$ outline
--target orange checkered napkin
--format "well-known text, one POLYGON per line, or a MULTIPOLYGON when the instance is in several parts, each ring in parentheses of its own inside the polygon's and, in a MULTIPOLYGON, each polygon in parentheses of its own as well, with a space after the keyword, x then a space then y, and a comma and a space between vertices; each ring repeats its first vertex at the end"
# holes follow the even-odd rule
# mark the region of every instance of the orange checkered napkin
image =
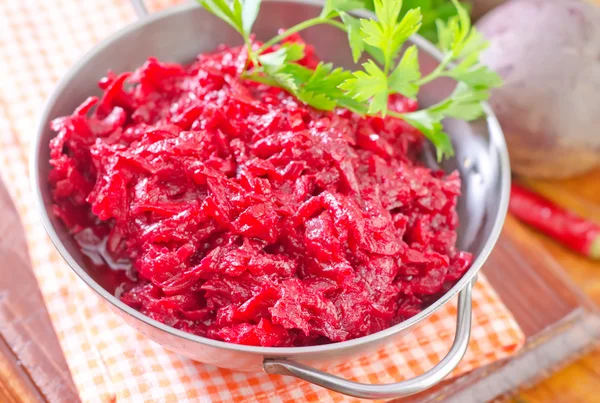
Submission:
MULTIPOLYGON (((151 401, 162 402, 203 401, 292 401, 296 399, 320 401, 343 401, 347 398, 293 378, 255 373, 234 372, 195 362, 170 352, 139 334, 111 313, 101 300, 74 275, 54 250, 42 228, 33 205, 27 177, 27 151, 32 138, 37 117, 56 82, 80 56, 94 44, 124 25, 135 20, 133 9, 127 0, 58 0, 50 1, 28 0, 1 0, 0 5, 0 171, 16 203, 26 230, 33 267, 75 383, 84 402, 109 401, 151 401)), ((341 376, 369 383, 389 383, 416 376, 435 365, 449 349, 454 335, 456 304, 448 304, 414 331, 373 354, 326 370, 341 376)), ((473 330, 469 351, 453 375, 458 375, 514 354, 525 340, 514 319, 484 278, 480 278, 474 290, 473 330)), ((148 1, 151 10, 168 7, 172 1, 148 1)))

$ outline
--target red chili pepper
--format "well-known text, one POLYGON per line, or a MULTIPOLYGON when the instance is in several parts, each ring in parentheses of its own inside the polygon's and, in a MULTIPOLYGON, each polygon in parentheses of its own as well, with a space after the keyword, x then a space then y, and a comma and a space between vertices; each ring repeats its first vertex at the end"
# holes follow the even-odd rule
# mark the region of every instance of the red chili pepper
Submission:
POLYGON ((511 196, 509 206, 509 211, 518 218, 575 251, 593 259, 600 259, 600 224, 588 220, 562 208, 551 201, 533 192, 513 183, 511 189, 511 196))

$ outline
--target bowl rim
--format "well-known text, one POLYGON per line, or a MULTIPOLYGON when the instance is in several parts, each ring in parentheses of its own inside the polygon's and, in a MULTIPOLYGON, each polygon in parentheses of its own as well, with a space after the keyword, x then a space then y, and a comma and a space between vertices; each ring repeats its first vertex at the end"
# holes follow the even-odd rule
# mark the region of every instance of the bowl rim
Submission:
MULTIPOLYGON (((313 346, 293 347, 268 347, 243 345, 207 338, 182 331, 152 319, 124 303, 97 283, 75 260, 62 243, 51 221, 43 199, 40 184, 39 165, 45 162, 38 159, 47 122, 51 121, 50 110, 63 91, 65 87, 79 71, 97 52, 110 46, 114 41, 156 21, 201 7, 193 2, 176 6, 148 15, 129 24, 106 38, 86 52, 68 71, 61 79, 46 102, 42 111, 37 120, 35 134, 30 153, 30 184, 34 197, 34 201, 44 227, 47 233, 58 252, 75 273, 100 296, 115 308, 151 327, 188 341, 227 350, 267 356, 286 356, 291 357, 306 354, 340 351, 379 341, 400 333, 426 318, 442 307, 474 278, 490 254, 500 235, 507 212, 511 177, 507 147, 501 127, 493 111, 487 102, 483 105, 491 141, 499 153, 499 173, 501 177, 498 213, 488 237, 481 251, 469 269, 457 283, 440 298, 418 314, 393 326, 369 335, 345 341, 313 346)), ((442 60, 442 53, 431 43, 419 35, 414 35, 409 40, 423 50, 438 60, 442 60)), ((263 0, 270 3, 292 3, 313 6, 323 6, 319 0, 263 0)), ((363 17, 371 17, 374 15, 367 11, 353 13, 363 17)))

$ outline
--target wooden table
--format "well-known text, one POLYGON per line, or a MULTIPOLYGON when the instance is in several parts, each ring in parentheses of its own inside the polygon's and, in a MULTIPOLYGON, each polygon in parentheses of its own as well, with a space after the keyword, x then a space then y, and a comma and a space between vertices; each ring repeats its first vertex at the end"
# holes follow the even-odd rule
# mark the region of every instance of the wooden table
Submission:
MULTIPOLYGON (((56 338, 53 333, 31 271, 23 234, 17 215, 4 189, 0 183, 0 231, 3 235, 0 242, 0 402, 34 402, 47 400, 61 402, 77 401, 77 395, 56 338), (32 343, 31 340, 44 340, 43 344, 32 343), (44 385, 45 397, 40 391, 39 385, 44 385), (18 299, 20 304, 10 303, 18 299), (13 287, 16 282, 22 287, 13 287), (45 357, 40 364, 40 356, 45 357)), ((518 392, 511 402, 542 402, 546 403, 597 402, 600 395, 600 350, 590 353, 544 381, 530 388, 518 392)), ((554 183, 538 181, 528 182, 533 188, 584 215, 600 221, 600 169, 582 177, 554 183)), ((568 251, 542 235, 527 229, 529 236, 538 239, 571 276, 596 303, 600 305, 600 263, 591 262, 568 251)))
MULTIPOLYGON (((520 391, 513 401, 518 402, 570 403, 579 402, 600 402, 600 349, 588 354, 574 363, 533 387, 520 391)), ((600 222, 600 168, 586 175, 576 178, 559 182, 541 181, 527 181, 527 184, 539 192, 580 214, 600 222)), ((532 236, 538 239, 567 272, 570 276, 596 304, 600 305, 600 262, 593 262, 570 252, 545 236, 528 229, 532 236)))

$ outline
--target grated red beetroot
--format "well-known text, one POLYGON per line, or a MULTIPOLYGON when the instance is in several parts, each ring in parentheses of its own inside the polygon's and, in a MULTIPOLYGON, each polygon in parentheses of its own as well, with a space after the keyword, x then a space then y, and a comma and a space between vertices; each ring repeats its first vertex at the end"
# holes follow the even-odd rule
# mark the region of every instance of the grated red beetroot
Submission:
MULTIPOLYGON (((154 319, 187 332, 233 343, 267 346, 300 346, 342 341, 377 332, 417 314, 454 284, 471 265, 471 254, 455 250, 457 219, 455 204, 461 188, 458 174, 431 170, 417 161, 424 137, 399 119, 362 118, 345 110, 322 112, 308 107, 280 89, 241 80, 238 73, 245 62, 244 50, 222 46, 214 54, 202 54, 188 67, 151 60, 132 74, 110 75, 100 81, 103 97, 87 99, 72 115, 56 119, 51 126, 58 134, 51 142, 51 171, 49 180, 54 200, 53 211, 67 225, 91 263, 110 272, 127 267, 129 279, 119 281, 118 294, 122 301, 154 319)), ((399 111, 416 110, 414 101, 397 97, 390 106, 399 111)), ((310 67, 318 63, 311 47, 302 64, 310 67)))

